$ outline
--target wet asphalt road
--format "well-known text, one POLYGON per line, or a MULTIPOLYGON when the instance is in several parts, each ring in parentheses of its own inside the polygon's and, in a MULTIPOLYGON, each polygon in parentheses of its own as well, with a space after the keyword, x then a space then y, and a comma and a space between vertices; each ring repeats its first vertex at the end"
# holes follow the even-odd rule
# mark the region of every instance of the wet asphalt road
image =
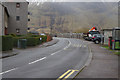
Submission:
POLYGON ((26 49, 24 50, 19 50, 19 54, 15 56, 3 59, 2 62, 2 73, 0 73, 0 76, 1 74, 3 78, 58 78, 62 75, 65 75, 66 71, 67 72, 71 73, 72 74, 66 77, 69 77, 79 70, 85 64, 87 60, 89 55, 89 51, 88 48, 87 43, 79 39, 75 39, 61 38, 56 38, 54 39, 59 39, 59 41, 58 43, 48 47, 41 48, 39 47, 26 49), (73 71, 71 72, 68 71, 73 71))

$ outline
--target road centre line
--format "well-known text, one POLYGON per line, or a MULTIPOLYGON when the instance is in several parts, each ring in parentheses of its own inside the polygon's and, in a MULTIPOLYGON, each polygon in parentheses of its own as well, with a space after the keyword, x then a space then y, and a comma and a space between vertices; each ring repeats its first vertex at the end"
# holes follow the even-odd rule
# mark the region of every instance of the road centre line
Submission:
MULTIPOLYGON (((29 63, 30 64, 32 64, 45 59, 48 57, 44 57, 42 58, 29 63)), ((57 53, 63 51, 61 50, 58 51, 51 54, 52 55, 53 55, 57 53)), ((70 44, 65 47, 66 48, 68 48, 71 44, 71 43, 68 39, 69 43, 70 44)), ((63 48, 63 49, 64 49, 65 48, 63 48)))
POLYGON ((5 71, 1 73, 0 74, 1 75, 12 71, 17 69, 19 68, 15 68, 11 69, 7 71, 5 71))
POLYGON ((53 55, 57 53, 63 51, 61 50, 58 51, 51 54, 52 55, 53 55))
POLYGON ((32 64, 40 61, 46 59, 46 57, 44 57, 42 58, 29 63, 30 64, 32 64))

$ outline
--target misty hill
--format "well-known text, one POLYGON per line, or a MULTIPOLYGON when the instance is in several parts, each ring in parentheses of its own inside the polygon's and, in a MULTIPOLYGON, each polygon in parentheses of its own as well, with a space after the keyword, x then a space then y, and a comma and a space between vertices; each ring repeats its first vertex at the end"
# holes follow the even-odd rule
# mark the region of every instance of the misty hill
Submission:
POLYGON ((33 14, 31 16, 30 14, 31 21, 29 23, 29 27, 35 27, 35 31, 36 30, 40 31, 42 29, 46 29, 48 32, 52 25, 53 32, 84 32, 90 28, 94 26, 95 26, 99 29, 108 28, 112 28, 118 26, 118 4, 114 2, 104 2, 106 3, 98 2, 48 2, 44 3, 30 3, 29 7, 29 11, 33 14))

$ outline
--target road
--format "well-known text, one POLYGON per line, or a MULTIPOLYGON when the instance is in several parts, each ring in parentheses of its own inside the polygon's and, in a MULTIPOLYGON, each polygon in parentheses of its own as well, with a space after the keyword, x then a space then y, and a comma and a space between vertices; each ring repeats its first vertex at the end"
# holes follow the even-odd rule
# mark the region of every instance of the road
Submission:
POLYGON ((83 67, 83 66, 86 62, 88 58, 89 54, 88 44, 85 42, 79 39, 75 39, 61 38, 53 38, 55 39, 59 39, 59 41, 58 43, 48 47, 40 48, 39 47, 27 49, 26 50, 22 50, 18 55, 12 57, 6 58, 2 60, 2 73, 0 73, 0 76, 1 74, 3 78, 55 78, 59 80, 59 78, 70 78, 70 76, 74 75, 79 69, 83 67))

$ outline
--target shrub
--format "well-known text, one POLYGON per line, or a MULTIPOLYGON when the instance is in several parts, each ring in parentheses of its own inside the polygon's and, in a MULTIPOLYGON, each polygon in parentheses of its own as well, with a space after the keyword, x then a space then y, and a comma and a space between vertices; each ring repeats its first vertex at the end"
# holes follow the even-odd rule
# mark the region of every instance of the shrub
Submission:
POLYGON ((15 35, 18 37, 24 37, 26 35, 15 35))
POLYGON ((6 51, 14 49, 13 48, 13 40, 12 36, 8 35, 4 36, 2 36, 2 51, 6 51))
POLYGON ((26 37, 27 41, 27 46, 36 46, 39 42, 38 41, 40 40, 36 37, 26 37))
POLYGON ((42 43, 47 41, 47 36, 35 35, 28 34, 30 35, 22 36, 23 35, 19 36, 13 37, 13 46, 16 47, 17 47, 18 43, 18 40, 21 39, 27 39, 27 46, 35 46, 41 44, 42 44, 42 43), (39 39, 42 38, 42 40, 39 39))
POLYGON ((47 36, 39 36, 42 38, 42 42, 46 42, 47 40, 47 36))
POLYGON ((41 37, 38 35, 31 35, 31 37, 41 37))
POLYGON ((0 36, 0 51, 2 51, 2 36, 0 36))
POLYGON ((36 40, 38 46, 40 43, 40 38, 38 37, 34 37, 36 40))
POLYGON ((9 34, 13 37, 16 37, 16 35, 14 34, 9 34))

